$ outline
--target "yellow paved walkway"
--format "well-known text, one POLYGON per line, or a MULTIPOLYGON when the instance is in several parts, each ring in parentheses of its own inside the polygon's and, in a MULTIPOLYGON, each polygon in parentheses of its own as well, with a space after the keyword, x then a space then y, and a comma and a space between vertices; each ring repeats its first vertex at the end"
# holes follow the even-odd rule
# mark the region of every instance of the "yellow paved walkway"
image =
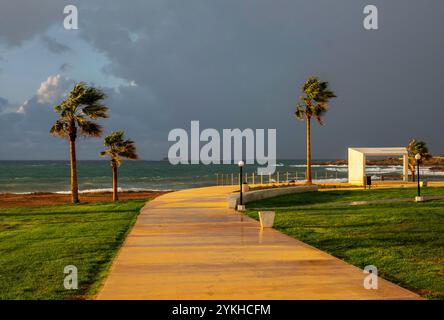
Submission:
POLYGON ((119 253, 102 288, 97 296, 98 299, 415 299, 420 298, 413 293, 381 279, 378 290, 366 290, 363 286, 364 274, 361 270, 310 246, 272 229, 261 231, 258 222, 227 208, 226 197, 233 187, 210 187, 170 193, 157 198, 145 206, 119 253))

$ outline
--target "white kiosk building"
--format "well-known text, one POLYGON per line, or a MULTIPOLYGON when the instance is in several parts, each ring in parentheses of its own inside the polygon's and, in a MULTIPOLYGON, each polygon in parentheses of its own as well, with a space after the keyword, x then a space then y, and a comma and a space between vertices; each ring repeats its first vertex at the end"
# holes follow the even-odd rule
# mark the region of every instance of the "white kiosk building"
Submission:
POLYGON ((392 156, 403 157, 403 180, 408 182, 408 150, 404 147, 397 147, 393 148, 348 148, 348 183, 355 185, 361 185, 361 186, 365 184, 365 177, 366 159, 368 156, 372 156, 376 157, 385 156, 387 157, 392 156))

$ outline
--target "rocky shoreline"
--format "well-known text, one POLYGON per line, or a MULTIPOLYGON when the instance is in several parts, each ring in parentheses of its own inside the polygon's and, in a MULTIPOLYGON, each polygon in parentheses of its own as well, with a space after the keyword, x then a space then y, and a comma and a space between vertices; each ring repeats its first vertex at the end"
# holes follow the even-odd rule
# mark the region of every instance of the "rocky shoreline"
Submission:
MULTIPOLYGON (((438 157, 434 157, 430 159, 423 162, 422 165, 429 167, 429 170, 437 172, 444 172, 444 156, 440 156, 438 157)), ((367 165, 386 166, 391 166, 402 165, 402 158, 397 158, 389 157, 391 158, 379 159, 375 159, 367 160, 367 165)), ((347 160, 335 160, 333 161, 327 161, 312 163, 318 165, 329 165, 334 166, 345 165, 349 164, 347 160)))

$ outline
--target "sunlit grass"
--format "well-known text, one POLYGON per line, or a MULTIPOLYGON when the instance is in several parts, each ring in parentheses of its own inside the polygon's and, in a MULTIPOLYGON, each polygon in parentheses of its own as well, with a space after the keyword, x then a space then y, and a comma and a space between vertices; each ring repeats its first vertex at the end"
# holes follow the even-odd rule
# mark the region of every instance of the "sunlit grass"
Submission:
MULTIPOLYGON (((414 199, 417 194, 416 188, 386 188, 384 189, 356 190, 336 190, 330 191, 308 192, 287 195, 263 200, 248 204, 248 207, 260 208, 298 206, 305 205, 313 205, 335 203, 343 202, 366 201, 390 199, 409 198, 414 199)), ((422 188, 421 195, 427 196, 436 195, 444 195, 444 187, 428 187, 426 188, 422 188)))
POLYGON ((94 294, 124 239, 126 234, 135 221, 140 209, 144 204, 144 200, 133 200, 114 203, 102 203, 73 205, 64 205, 29 208, 0 209, 0 299, 82 299, 87 298, 94 294), (78 269, 79 290, 65 290, 63 283, 64 277, 63 268, 68 265, 75 265, 78 269))
MULTIPOLYGON (((402 286, 418 293, 424 297, 434 299, 444 299, 444 201, 434 201, 422 203, 399 203, 357 206, 340 205, 333 202, 353 201, 394 197, 414 196, 414 190, 402 190, 346 191, 338 191, 298 194, 250 203, 248 207, 283 207, 276 210, 275 228, 291 236, 314 246, 361 268, 367 265, 376 265, 381 276, 402 286), (324 203, 331 201, 331 206, 318 207, 306 206, 308 204, 314 204, 317 200, 324 203)), ((427 194, 444 194, 444 188, 428 188, 427 194)), ((248 210, 247 214, 257 220, 257 211, 248 210)))

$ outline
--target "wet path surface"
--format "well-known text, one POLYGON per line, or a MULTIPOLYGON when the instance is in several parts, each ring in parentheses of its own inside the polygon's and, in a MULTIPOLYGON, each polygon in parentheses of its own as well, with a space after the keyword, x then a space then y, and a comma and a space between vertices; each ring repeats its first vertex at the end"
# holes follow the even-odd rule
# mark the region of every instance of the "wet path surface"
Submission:
POLYGON ((272 229, 262 231, 258 222, 227 208, 227 196, 235 187, 209 187, 175 192, 160 196, 145 206, 114 262, 109 274, 97 297, 99 299, 418 299, 418 295, 379 278, 379 290, 368 290, 363 287, 364 276, 363 271, 306 244, 272 229))

